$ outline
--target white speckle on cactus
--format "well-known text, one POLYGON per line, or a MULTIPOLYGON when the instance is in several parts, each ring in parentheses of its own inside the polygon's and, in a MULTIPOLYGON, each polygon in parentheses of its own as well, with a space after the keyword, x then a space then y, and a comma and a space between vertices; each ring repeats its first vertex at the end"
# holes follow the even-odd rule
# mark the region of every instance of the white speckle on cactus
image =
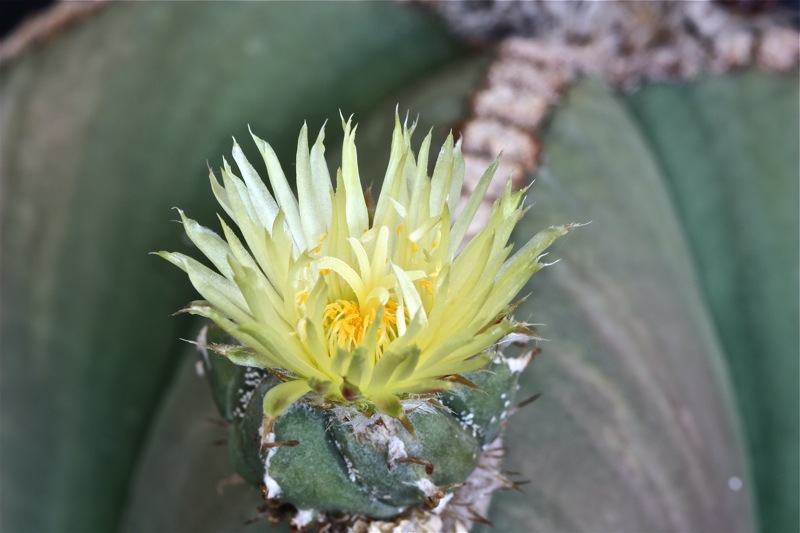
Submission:
POLYGON ((312 522, 315 516, 315 510, 299 510, 296 515, 292 519, 292 525, 297 528, 301 529, 305 527, 312 522))
POLYGON ((434 497, 439 491, 438 487, 427 478, 422 478, 417 481, 414 485, 427 497, 434 497))
POLYGON ((387 450, 388 454, 387 459, 389 464, 393 464, 400 459, 406 458, 407 454, 404 442, 396 436, 391 436, 388 443, 388 448, 387 450))
POLYGON ((281 488, 274 478, 269 475, 269 463, 272 457, 276 452, 277 448, 270 449, 265 460, 265 466, 264 483, 267 489, 267 498, 276 498, 280 496, 282 492, 281 488))
POLYGON ((502 349, 513 343, 522 343, 524 344, 531 340, 531 335, 517 332, 514 332, 507 335, 500 340, 495 346, 502 349))
POLYGON ((344 451, 341 441, 337 439, 333 439, 333 443, 339 452, 343 460, 344 460, 347 471, 349 480, 354 483, 358 483, 360 479, 360 473, 358 469, 354 466, 352 462, 348 456, 344 451))
POLYGON ((460 421, 459 421, 462 428, 471 432, 473 436, 476 436, 478 431, 478 424, 474 420, 475 414, 470 412, 461 417, 460 421))
MULTIPOLYGON (((267 498, 276 498, 281 495, 282 490, 276 480, 269 475, 269 465, 271 459, 277 451, 278 448, 272 447, 267 453, 264 463, 264 484, 267 490, 267 498)), ((259 433, 262 437, 262 443, 275 443, 275 435, 274 431, 264 436, 264 427, 263 424, 259 429, 259 433)))
POLYGON ((352 463, 352 461, 346 456, 342 454, 348 473, 348 477, 351 482, 356 483, 358 479, 358 472, 352 463))
POLYGON ((346 407, 336 410, 337 416, 341 422, 349 425, 357 438, 365 440, 380 448, 386 449, 387 455, 387 462, 390 467, 399 460, 408 457, 404 443, 397 435, 401 428, 394 418, 378 413, 368 417, 352 408, 346 407))
POLYGON ((521 373, 527 366, 531 360, 533 353, 530 351, 518 357, 513 357, 503 358, 510 371, 513 373, 521 373))
POLYGON ((431 510, 431 512, 438 515, 445 509, 447 505, 453 497, 455 493, 448 493, 443 497, 442 497, 439 503, 435 508, 431 510))
POLYGON ((264 378, 264 373, 262 370, 255 368, 247 368, 244 374, 244 383, 245 387, 237 389, 237 395, 239 399, 238 406, 234 409, 233 414, 235 418, 240 418, 244 417, 245 411, 255 392, 255 389, 264 378))
MULTIPOLYGON (((437 502, 434 508, 411 507, 406 514, 393 520, 374 520, 362 515, 352 515, 346 518, 351 520, 348 531, 358 531, 367 533, 440 533, 444 531, 462 533, 468 533, 476 519, 487 515, 492 493, 496 491, 516 488, 517 484, 505 478, 502 469, 503 454, 497 452, 503 449, 502 437, 484 445, 478 466, 463 484, 459 485, 453 492, 442 494, 441 489, 428 479, 422 479, 407 485, 414 486, 428 498, 437 497, 437 502)), ((322 512, 318 519, 320 523, 325 523, 326 513, 322 512)))

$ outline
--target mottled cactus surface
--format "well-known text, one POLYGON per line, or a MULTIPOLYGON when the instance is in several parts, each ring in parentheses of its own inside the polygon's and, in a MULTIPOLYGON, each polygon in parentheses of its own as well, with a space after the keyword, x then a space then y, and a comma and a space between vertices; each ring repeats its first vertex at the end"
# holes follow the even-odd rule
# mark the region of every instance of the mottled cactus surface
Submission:
MULTIPOLYGON (((226 421, 230 422, 228 446, 231 461, 237 472, 249 483, 263 487, 268 498, 278 498, 303 511, 334 511, 378 518, 393 518, 412 506, 422 509, 434 509, 449 500, 448 493, 467 479, 477 465, 481 452, 498 437, 514 405, 519 374, 530 359, 530 355, 507 359, 497 351, 485 369, 463 375, 475 387, 461 386, 436 397, 405 403, 415 435, 411 435, 398 420, 379 413, 362 413, 351 407, 322 408, 303 402, 293 404, 275 422, 264 445, 262 399, 270 389, 282 381, 262 369, 237 366, 224 357, 209 351, 203 351, 203 361, 216 406, 226 421)), ((203 333, 202 342, 226 342, 225 333, 212 326, 203 333)))

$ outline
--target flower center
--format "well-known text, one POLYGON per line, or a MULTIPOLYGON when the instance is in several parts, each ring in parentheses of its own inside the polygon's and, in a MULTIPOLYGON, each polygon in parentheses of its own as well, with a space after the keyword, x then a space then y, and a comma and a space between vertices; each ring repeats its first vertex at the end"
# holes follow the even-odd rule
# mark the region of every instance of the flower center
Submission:
MULTIPOLYGON (((326 330, 328 343, 331 347, 338 346, 349 350, 353 349, 362 343, 369 328, 375 320, 378 308, 374 307, 365 313, 361 309, 358 303, 346 300, 337 300, 326 306, 323 324, 326 330)), ((386 346, 397 337, 396 320, 397 302, 390 300, 383 306, 384 312, 378 329, 376 357, 380 358, 386 346)))

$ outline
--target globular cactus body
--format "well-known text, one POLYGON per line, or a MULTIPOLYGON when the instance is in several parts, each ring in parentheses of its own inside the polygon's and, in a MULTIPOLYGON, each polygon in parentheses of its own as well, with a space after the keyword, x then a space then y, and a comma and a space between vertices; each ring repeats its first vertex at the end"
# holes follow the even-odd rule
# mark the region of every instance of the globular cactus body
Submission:
POLYGON ((229 453, 235 469, 249 483, 263 486, 267 498, 292 504, 306 516, 315 516, 321 512, 347 513, 377 519, 392 519, 410 508, 440 510, 450 499, 449 493, 463 484, 476 468, 483 450, 498 437, 514 402, 519 374, 530 357, 506 358, 498 351, 486 368, 463 376, 471 386, 463 385, 437 395, 406 400, 403 404, 414 435, 397 419, 381 413, 363 413, 351 406, 324 407, 301 401, 292 405, 267 428, 261 404, 266 393, 281 382, 277 377, 262 370, 234 365, 222 356, 207 351, 205 357, 207 373, 219 411, 230 423, 229 453))
POLYGON ((324 127, 311 146, 305 124, 298 138, 295 197, 274 151, 266 141, 252 135, 268 169, 271 193, 235 141, 232 153, 242 179, 224 159, 220 181, 210 172, 212 191, 245 240, 221 219, 224 238, 179 212, 187 235, 219 272, 182 253, 161 251, 159 255, 185 271, 204 299, 192 302, 182 311, 211 319, 219 329, 198 339, 208 368, 215 399, 224 417, 232 423, 230 449, 232 462, 247 481, 262 485, 269 503, 289 503, 298 510, 294 525, 302 528, 316 518, 325 525, 340 519, 407 521, 406 530, 441 530, 446 524, 434 524, 449 502, 448 521, 456 514, 450 507, 462 507, 470 512, 457 521, 464 530, 475 515, 473 504, 483 507, 497 487, 499 460, 491 444, 499 434, 515 394, 517 376, 529 359, 505 359, 500 352, 508 343, 536 338, 528 324, 514 320, 512 299, 544 264, 540 260, 549 246, 576 225, 553 226, 538 233, 512 255, 511 234, 523 212, 524 191, 514 191, 510 178, 482 228, 473 235, 469 231, 501 160, 491 163, 457 217, 466 168, 459 141, 449 134, 428 177, 431 134, 425 136, 417 158, 410 144, 416 125, 403 124, 396 113, 389 163, 377 202, 368 201, 361 186, 353 121, 343 119, 342 165, 337 172, 335 189, 324 156, 324 127))

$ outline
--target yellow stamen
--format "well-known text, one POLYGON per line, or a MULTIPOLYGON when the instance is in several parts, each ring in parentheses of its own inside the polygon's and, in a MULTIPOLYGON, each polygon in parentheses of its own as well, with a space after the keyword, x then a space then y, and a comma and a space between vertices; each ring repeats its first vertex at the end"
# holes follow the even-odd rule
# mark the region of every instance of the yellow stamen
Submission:
POLYGON ((307 301, 310 295, 306 292, 302 292, 297 295, 297 304, 298 306, 302 305, 305 301, 307 301))
POLYGON ((429 280, 421 280, 417 283, 422 287, 431 295, 433 295, 433 283, 429 280))
POLYGON ((324 242, 327 238, 328 237, 328 233, 327 232, 322 235, 322 236, 319 241, 318 244, 314 250, 315 253, 320 253, 324 242))
MULTIPOLYGON (((327 305, 325 309, 323 324, 327 331, 327 336, 330 343, 346 349, 353 349, 362 343, 366 333, 376 317, 377 309, 371 309, 363 315, 359 303, 346 300, 338 300, 327 305)), ((378 331, 376 357, 380 357, 388 344, 397 337, 396 324, 397 303, 390 299, 384 306, 384 311, 378 331)))
POLYGON ((397 231, 397 234, 400 235, 402 231, 403 227, 403 224, 399 224, 396 231, 397 231))
POLYGON ((442 235, 442 234, 441 230, 437 229, 434 238, 431 248, 431 251, 435 250, 439 247, 442 235))

